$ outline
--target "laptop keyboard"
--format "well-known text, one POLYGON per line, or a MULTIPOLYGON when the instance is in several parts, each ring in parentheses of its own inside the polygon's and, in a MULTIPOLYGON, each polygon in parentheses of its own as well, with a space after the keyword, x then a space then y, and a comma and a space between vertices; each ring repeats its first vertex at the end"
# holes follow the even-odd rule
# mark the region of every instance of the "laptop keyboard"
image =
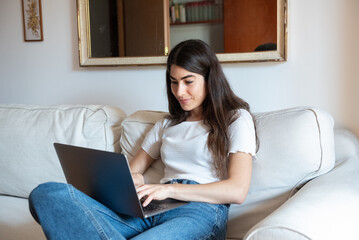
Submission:
MULTIPOLYGON (((143 207, 143 210, 146 211, 156 211, 161 210, 166 208, 165 206, 158 204, 154 202, 151 202, 150 204, 145 207, 143 207)), ((141 201, 141 205, 143 203, 142 199, 141 201)))

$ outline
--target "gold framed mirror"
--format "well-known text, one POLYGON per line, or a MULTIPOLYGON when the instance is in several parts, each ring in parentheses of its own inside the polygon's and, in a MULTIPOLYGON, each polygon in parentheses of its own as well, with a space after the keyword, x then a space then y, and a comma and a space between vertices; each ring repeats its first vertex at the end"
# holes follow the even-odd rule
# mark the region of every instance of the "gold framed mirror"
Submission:
MULTIPOLYGON (((119 66, 142 65, 165 65, 168 53, 172 44, 171 40, 180 42, 174 39, 175 33, 175 28, 182 28, 182 30, 189 26, 201 27, 209 24, 212 26, 218 24, 223 32, 233 32, 233 28, 238 28, 238 22, 234 26, 230 26, 234 20, 226 16, 241 16, 244 14, 226 14, 227 9, 231 10, 235 9, 233 4, 241 3, 241 1, 254 2, 253 0, 210 0, 206 1, 190 0, 177 0, 178 1, 215 3, 218 1, 221 5, 222 19, 219 21, 198 21, 190 24, 184 23, 175 23, 171 15, 171 2, 176 0, 137 0, 151 4, 151 11, 155 2, 160 2, 163 6, 156 13, 156 23, 160 22, 161 27, 149 33, 161 32, 163 38, 159 39, 157 35, 153 42, 158 43, 160 47, 153 47, 147 37, 142 37, 138 36, 139 32, 144 32, 148 27, 143 24, 138 22, 134 23, 135 28, 124 24, 129 21, 127 16, 132 16, 136 19, 141 19, 137 13, 124 14, 130 7, 130 2, 137 11, 139 9, 134 0, 119 0, 112 0, 116 5, 114 13, 122 17, 116 16, 115 24, 117 29, 115 33, 116 37, 116 49, 107 50, 116 54, 104 55, 95 53, 95 38, 93 34, 96 29, 101 33, 106 31, 108 27, 100 24, 94 28, 94 13, 100 12, 99 7, 90 7, 95 0, 77 0, 78 27, 79 47, 79 62, 81 67, 100 66, 119 66), (145 50, 152 49, 157 49, 155 53, 149 52, 145 53, 123 54, 126 52, 137 51, 138 46, 142 46, 145 50), (129 45, 134 41, 137 44, 131 50, 129 45), (131 34, 135 37, 132 40, 127 37, 131 34), (125 33, 123 29, 132 30, 125 33), (135 40, 143 41, 137 43, 135 40), (158 55, 158 48, 160 48, 160 52, 158 55), (139 26, 143 26, 141 30, 139 26)), ((270 17, 274 20, 274 41, 275 49, 255 49, 240 51, 236 52, 236 48, 232 49, 227 40, 242 39, 243 33, 238 37, 228 36, 221 40, 225 47, 216 51, 218 59, 222 63, 245 62, 282 61, 287 60, 287 0, 273 0, 275 14, 270 17)), ((255 15, 249 22, 253 23, 253 19, 261 19, 262 23, 269 20, 259 15, 255 15)), ((257 4, 267 3, 269 0, 256 0, 257 4)), ((102 45, 104 40, 101 36, 96 39, 102 45)), ((244 2, 239 8, 244 9, 249 5, 244 2)), ((147 17, 144 21, 148 21, 153 17, 147 17)), ((248 41, 253 43, 256 41, 248 39, 248 41)), ((113 7, 107 6, 108 9, 114 9, 113 7)), ((142 16, 150 13, 146 12, 141 15, 142 16)), ((147 9, 146 6, 140 9, 147 9)), ((102 4, 102 0, 97 3, 102 4)), ((248 27, 253 28, 253 24, 248 27)))

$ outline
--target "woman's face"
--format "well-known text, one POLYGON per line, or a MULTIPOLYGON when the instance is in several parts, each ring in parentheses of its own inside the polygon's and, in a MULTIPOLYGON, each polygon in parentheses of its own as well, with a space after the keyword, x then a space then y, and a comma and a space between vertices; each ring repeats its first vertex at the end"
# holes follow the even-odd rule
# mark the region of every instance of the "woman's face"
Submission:
POLYGON ((189 116, 187 120, 198 120, 202 119, 202 104, 207 94, 206 84, 205 80, 203 76, 199 74, 187 71, 187 70, 176 65, 171 65, 170 75, 171 83, 171 90, 173 94, 179 102, 183 110, 190 112, 189 116))

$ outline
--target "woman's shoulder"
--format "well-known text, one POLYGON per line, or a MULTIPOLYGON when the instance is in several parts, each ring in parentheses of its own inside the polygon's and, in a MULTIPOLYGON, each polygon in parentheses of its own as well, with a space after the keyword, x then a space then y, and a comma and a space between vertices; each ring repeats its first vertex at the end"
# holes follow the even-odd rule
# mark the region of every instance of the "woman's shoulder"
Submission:
POLYGON ((244 109, 237 109, 235 115, 235 120, 232 122, 231 127, 234 128, 244 128, 242 127, 250 128, 252 129, 254 125, 254 121, 252 116, 250 112, 248 110, 244 109))
POLYGON ((236 111, 235 115, 236 113, 236 118, 239 119, 239 118, 248 120, 253 121, 252 115, 251 114, 248 110, 241 108, 239 109, 234 110, 236 111))
POLYGON ((155 122, 155 126, 161 127, 165 127, 169 122, 169 118, 168 120, 166 117, 162 117, 164 118, 159 119, 155 122))
POLYGON ((156 121, 158 122, 155 123, 155 127, 160 129, 164 129, 170 127, 172 122, 172 120, 168 118, 166 116, 162 118, 156 121))

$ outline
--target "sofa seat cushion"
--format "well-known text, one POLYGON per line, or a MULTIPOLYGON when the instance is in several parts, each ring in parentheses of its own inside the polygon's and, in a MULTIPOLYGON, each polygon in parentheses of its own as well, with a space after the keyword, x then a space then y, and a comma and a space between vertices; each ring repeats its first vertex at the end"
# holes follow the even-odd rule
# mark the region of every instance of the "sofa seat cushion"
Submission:
POLYGON ((42 230, 40 225, 34 220, 29 211, 28 204, 28 200, 26 199, 14 197, 4 196, 0 196, 0 239, 7 240, 29 240, 27 239, 45 240, 46 238, 42 230))
POLYGON ((85 106, 75 105, 51 106, 15 105, 0 105, 0 194, 23 197, 27 198, 31 190, 41 183, 49 181, 66 182, 52 143, 57 142, 111 151, 120 151, 118 142, 120 131, 120 124, 126 115, 122 110, 106 106, 90 105, 85 106))

